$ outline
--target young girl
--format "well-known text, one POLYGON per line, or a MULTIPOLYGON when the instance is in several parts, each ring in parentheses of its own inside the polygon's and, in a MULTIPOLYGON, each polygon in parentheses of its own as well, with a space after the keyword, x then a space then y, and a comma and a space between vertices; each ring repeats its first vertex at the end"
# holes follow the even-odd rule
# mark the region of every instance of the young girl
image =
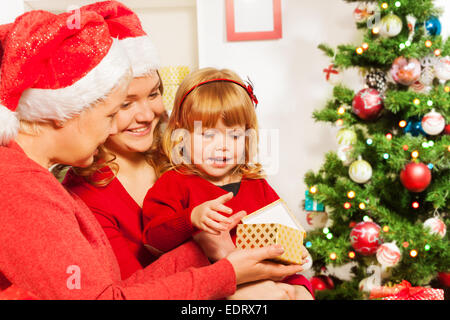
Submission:
MULTIPOLYGON (((150 250, 163 253, 176 247, 192 237, 196 240, 212 260, 217 260, 236 248, 230 240, 222 242, 227 237, 222 237, 232 220, 230 216, 243 216, 247 213, 251 213, 279 199, 279 197, 264 178, 261 165, 252 161, 256 155, 258 139, 258 128, 255 110, 257 100, 250 85, 245 85, 238 75, 229 70, 219 70, 212 68, 205 68, 192 73, 184 79, 177 92, 173 110, 163 140, 163 148, 173 168, 163 174, 147 194, 143 204, 144 226, 144 242, 150 250)), ((309 282, 303 276, 293 275, 288 283, 309 287, 309 282)), ((234 243, 235 237, 235 228, 230 232, 234 243)))

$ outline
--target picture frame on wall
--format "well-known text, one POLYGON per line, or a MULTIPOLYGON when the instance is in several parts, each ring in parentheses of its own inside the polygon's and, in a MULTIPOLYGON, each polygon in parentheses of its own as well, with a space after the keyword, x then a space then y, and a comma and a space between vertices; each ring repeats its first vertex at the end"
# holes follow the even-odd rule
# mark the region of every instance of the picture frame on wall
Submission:
POLYGON ((226 21, 227 41, 240 41, 263 40, 278 39, 282 38, 282 27, 281 0, 226 0, 226 21))

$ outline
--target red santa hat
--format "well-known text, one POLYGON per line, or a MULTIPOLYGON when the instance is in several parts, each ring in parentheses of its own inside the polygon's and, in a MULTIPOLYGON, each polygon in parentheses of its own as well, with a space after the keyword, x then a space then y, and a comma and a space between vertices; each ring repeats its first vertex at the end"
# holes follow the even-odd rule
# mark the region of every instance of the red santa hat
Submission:
POLYGON ((118 42, 111 37, 108 26, 102 16, 92 11, 80 12, 79 25, 70 24, 72 12, 57 15, 44 11, 30 11, 18 17, 14 23, 0 26, 1 55, 0 80, 0 145, 7 145, 18 133, 20 120, 39 122, 51 120, 64 120, 72 118, 101 98, 105 97, 129 71, 130 65, 127 55, 118 42))
POLYGON ((109 31, 112 37, 119 39, 121 44, 128 54, 132 66, 134 78, 147 74, 152 70, 157 70, 160 66, 160 62, 158 53, 151 39, 145 32, 137 15, 130 9, 118 1, 103 1, 81 7, 81 10, 95 11, 103 16, 109 27, 109 31))

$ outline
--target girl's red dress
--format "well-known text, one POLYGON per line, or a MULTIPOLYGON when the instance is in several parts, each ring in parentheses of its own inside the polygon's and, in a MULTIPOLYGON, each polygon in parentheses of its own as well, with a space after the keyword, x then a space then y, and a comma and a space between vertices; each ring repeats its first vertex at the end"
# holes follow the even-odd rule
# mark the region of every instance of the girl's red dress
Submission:
MULTIPOLYGON (((199 231, 191 224, 191 211, 197 206, 207 201, 214 199, 227 193, 224 189, 213 184, 200 176, 192 174, 184 174, 174 170, 170 170, 162 175, 148 192, 143 202, 144 230, 143 237, 146 244, 163 252, 168 251, 191 239, 192 235, 199 231)), ((244 210, 249 214, 279 199, 277 194, 265 179, 250 179, 242 178, 238 193, 232 199, 225 203, 235 213, 244 210)), ((294 275, 285 279, 284 282, 297 285, 303 285, 313 294, 310 282, 303 275, 294 275)), ((230 232, 234 241, 236 236, 235 229, 230 232)))

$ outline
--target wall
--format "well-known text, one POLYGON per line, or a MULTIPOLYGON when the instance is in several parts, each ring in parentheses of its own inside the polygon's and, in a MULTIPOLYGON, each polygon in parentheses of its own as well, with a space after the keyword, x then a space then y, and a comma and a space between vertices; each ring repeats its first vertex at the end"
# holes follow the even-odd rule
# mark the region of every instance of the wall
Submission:
MULTIPOLYGON (((197 0, 198 19, 199 67, 211 66, 231 68, 244 77, 250 76, 255 85, 255 92, 260 102, 257 111, 261 128, 279 130, 279 170, 268 176, 268 180, 281 197, 285 199, 300 220, 305 226, 304 213, 301 207, 306 187, 303 181, 304 174, 310 169, 317 171, 324 161, 324 153, 337 148, 335 136, 338 129, 327 124, 315 123, 311 117, 313 110, 323 107, 327 99, 331 97, 332 84, 328 83, 322 70, 329 65, 330 60, 316 47, 321 43, 326 43, 334 47, 346 43, 357 43, 363 38, 353 23, 353 11, 356 5, 337 0, 315 1, 282 0, 282 12, 283 38, 278 40, 226 42, 225 5, 223 0, 197 0)), ((355 90, 363 88, 362 77, 354 70, 350 70, 340 75, 346 85, 355 90)), ((441 20, 446 35, 450 30, 450 4, 448 0, 440 0, 435 3, 445 7, 447 13, 441 20)))
POLYGON ((142 22, 143 28, 152 38, 160 53, 161 59, 162 66, 185 65, 189 66, 191 70, 198 68, 198 52, 197 29, 197 19, 195 3, 191 6, 173 7, 137 8, 136 11, 142 22))
MULTIPOLYGON (((122 3, 132 9, 139 17, 142 23, 143 28, 150 36, 154 42, 160 53, 162 66, 186 65, 193 69, 198 68, 197 20, 196 11, 196 4, 195 0, 121 0, 122 3)), ((12 0, 25 4, 25 11, 36 9, 47 10, 56 13, 65 12, 77 7, 96 2, 95 0, 12 0)))
POLYGON ((7 1, 0 1, 0 24, 4 24, 13 22, 16 17, 24 12, 24 5, 23 0, 9 0, 7 1))

